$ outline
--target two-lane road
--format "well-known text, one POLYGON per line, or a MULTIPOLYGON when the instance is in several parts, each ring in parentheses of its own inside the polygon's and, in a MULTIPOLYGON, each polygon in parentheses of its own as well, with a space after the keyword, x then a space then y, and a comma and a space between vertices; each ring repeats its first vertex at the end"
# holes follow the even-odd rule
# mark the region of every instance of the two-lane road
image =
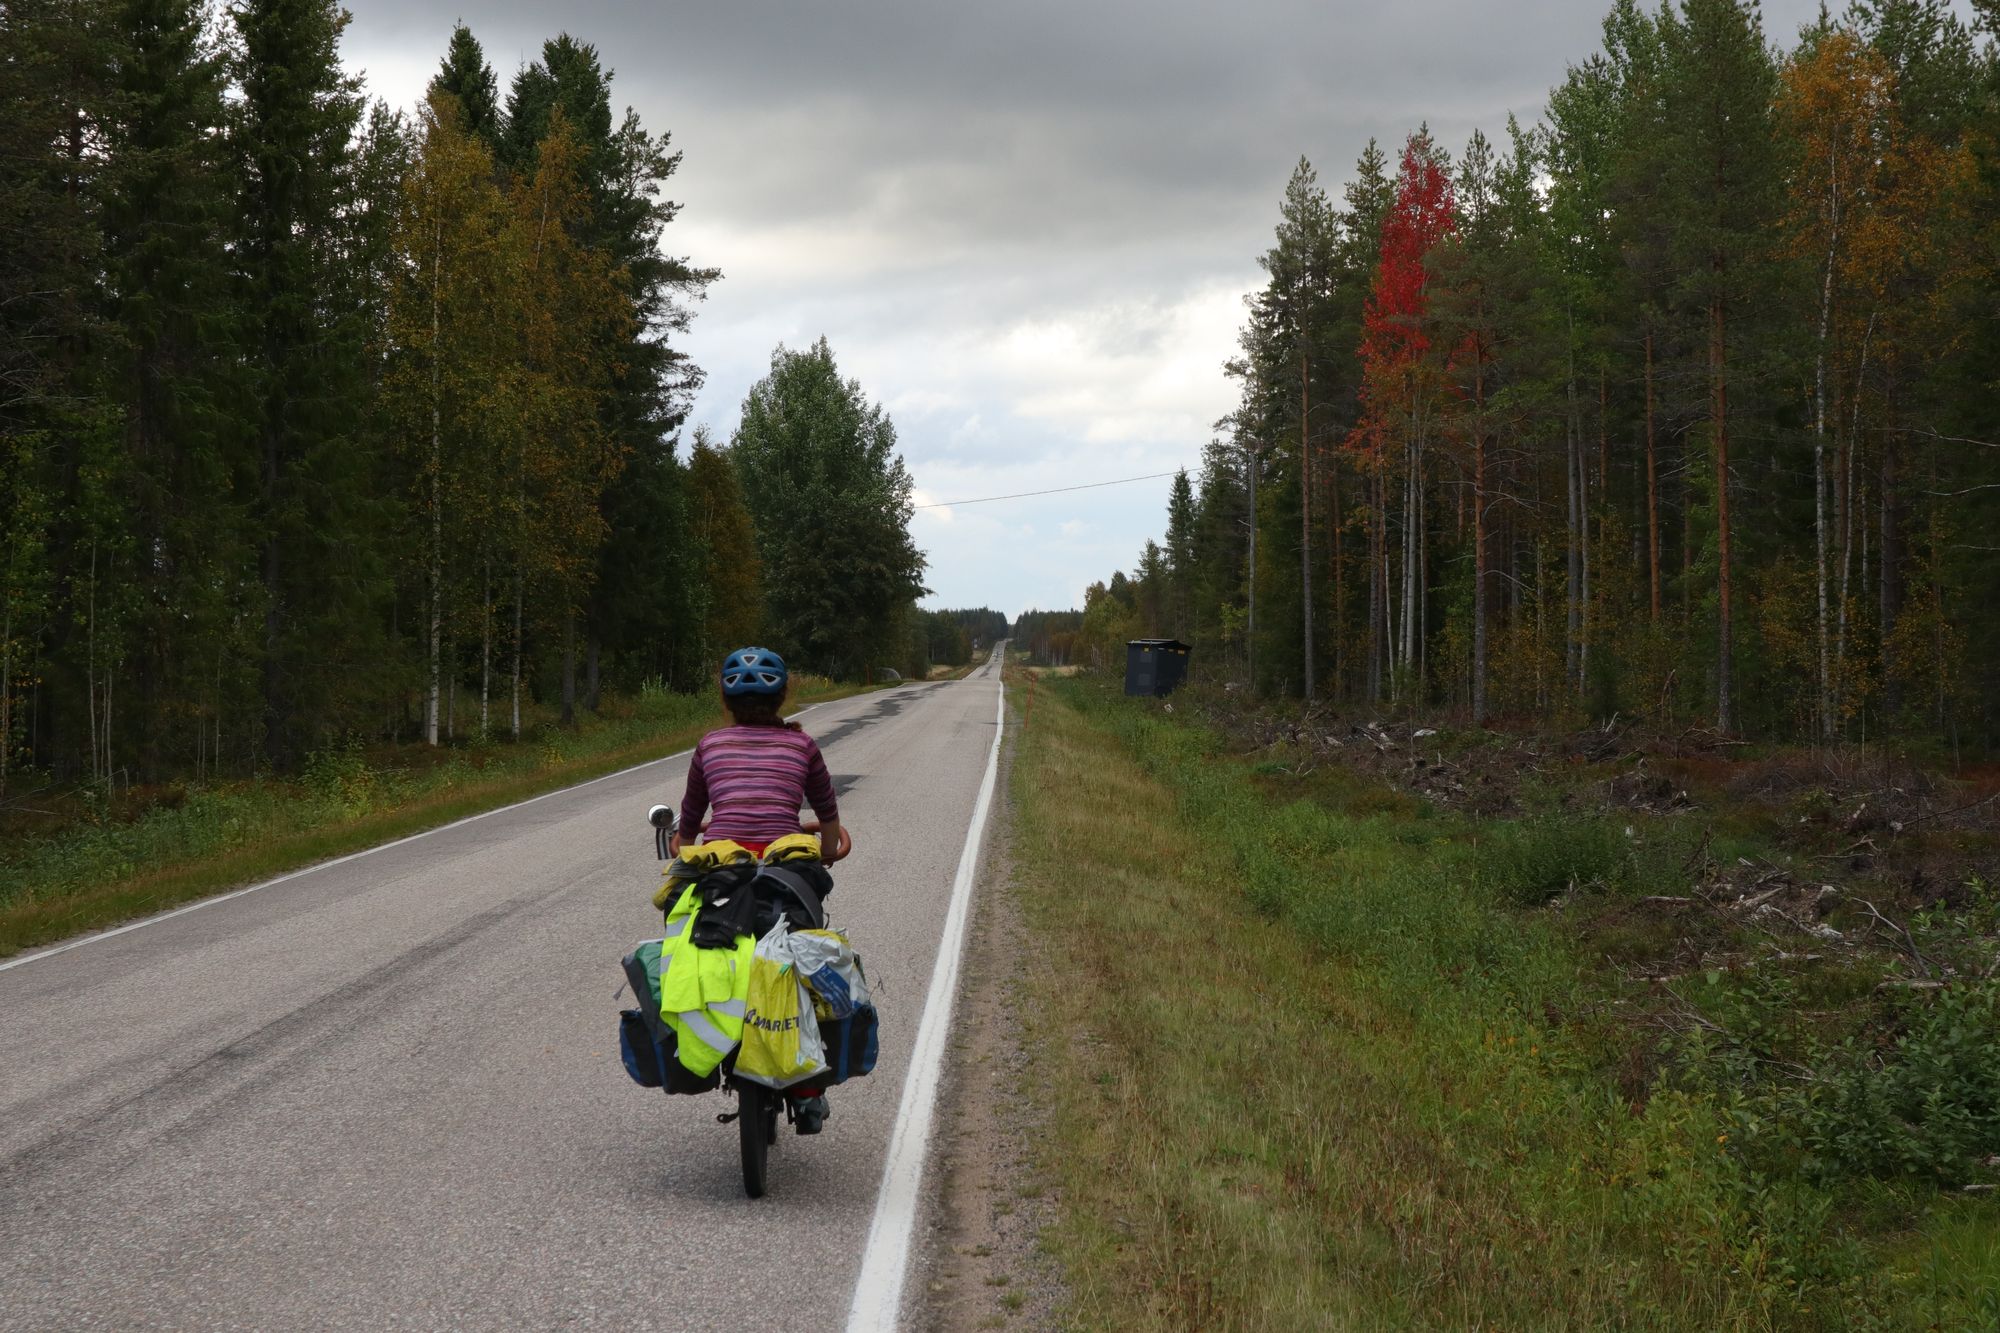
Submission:
POLYGON ((679 802, 684 756, 533 801, 202 908, 0 966, 0 1328, 570 1325, 708 1329, 767 1322, 823 1327, 847 1315, 962 850, 995 737, 998 673, 991 665, 963 681, 910 686, 817 707, 803 719, 825 748, 856 843, 828 906, 864 954, 884 1015, 878 1072, 835 1091, 825 1134, 778 1141, 769 1197, 752 1203, 741 1194, 735 1128, 714 1123, 724 1097, 669 1098, 631 1086, 616 1055, 618 956, 658 927, 648 899, 659 874, 643 812, 656 800, 679 802))

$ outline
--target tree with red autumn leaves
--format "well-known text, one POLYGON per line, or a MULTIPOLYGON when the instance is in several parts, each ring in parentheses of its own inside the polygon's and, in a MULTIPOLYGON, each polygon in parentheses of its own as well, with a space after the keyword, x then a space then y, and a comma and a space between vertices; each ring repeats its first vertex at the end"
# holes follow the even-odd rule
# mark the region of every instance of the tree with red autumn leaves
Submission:
POLYGON ((1426 570, 1424 468, 1445 376, 1431 311, 1432 257, 1441 240, 1454 234, 1456 206, 1443 158, 1425 130, 1412 135, 1403 150, 1392 205, 1383 219, 1379 261, 1363 315, 1361 417, 1347 443, 1370 484, 1370 692, 1380 698, 1385 680, 1393 696, 1400 670, 1423 671, 1426 570), (1392 472, 1400 482, 1400 559, 1392 562, 1389 537, 1392 472))

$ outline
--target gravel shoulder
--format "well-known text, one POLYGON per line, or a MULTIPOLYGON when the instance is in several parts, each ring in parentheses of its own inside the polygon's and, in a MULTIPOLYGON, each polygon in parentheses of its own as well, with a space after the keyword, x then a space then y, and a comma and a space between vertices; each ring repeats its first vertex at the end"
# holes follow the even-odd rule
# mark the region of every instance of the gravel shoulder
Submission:
MULTIPOLYGON (((1021 1038, 1020 1006, 1028 1001, 1020 981, 1040 965, 1015 898, 1012 802, 1002 802, 982 865, 956 1009, 955 1037, 942 1091, 941 1112, 926 1173, 931 1182, 923 1247, 911 1276, 910 1327, 942 1333, 964 1330, 1046 1330, 1063 1328, 1067 1294, 1057 1264, 1042 1239, 1059 1206, 1047 1177, 1035 1165, 1033 1145, 1047 1130, 1047 1109, 1038 1103, 1021 1038)), ((1014 746, 1003 747, 999 791, 1008 792, 1014 746)))

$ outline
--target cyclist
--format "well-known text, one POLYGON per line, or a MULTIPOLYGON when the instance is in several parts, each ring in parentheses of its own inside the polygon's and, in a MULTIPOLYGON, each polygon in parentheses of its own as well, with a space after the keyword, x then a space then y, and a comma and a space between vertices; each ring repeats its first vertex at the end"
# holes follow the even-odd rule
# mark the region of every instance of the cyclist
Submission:
MULTIPOLYGON (((795 722, 782 719, 789 674, 780 656, 766 648, 750 647, 736 650, 723 661, 720 695, 734 724, 706 734, 695 747, 680 815, 680 830, 700 830, 711 804, 714 812, 705 836, 733 840, 759 856, 776 839, 799 831, 799 807, 809 803, 818 819, 825 861, 839 860, 840 832, 837 799, 818 744, 795 722)), ((669 850, 678 855, 683 839, 677 832, 669 850)))
MULTIPOLYGON (((798 724, 781 716, 788 691, 788 671, 778 654, 762 647, 745 647, 726 656, 720 674, 721 697, 733 724, 708 733, 695 746, 678 828, 717 839, 731 839, 760 857, 772 841, 800 831, 799 808, 808 803, 818 820, 824 862, 840 860, 841 833, 836 795, 820 749, 798 724), (705 831, 702 822, 713 805, 713 817, 705 831)), ((818 1133, 827 1113, 823 1092, 794 1093, 795 1117, 800 1134, 818 1133)), ((679 855, 684 839, 678 831, 670 841, 670 854, 679 855)))

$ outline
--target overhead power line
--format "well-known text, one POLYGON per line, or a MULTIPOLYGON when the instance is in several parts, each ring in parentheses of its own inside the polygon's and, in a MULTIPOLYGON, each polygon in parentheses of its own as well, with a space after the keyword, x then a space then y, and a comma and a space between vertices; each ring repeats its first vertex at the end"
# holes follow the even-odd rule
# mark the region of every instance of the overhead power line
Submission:
POLYGON ((947 502, 936 502, 912 506, 913 509, 922 509, 968 505, 1023 498, 1028 498, 1066 492, 1120 485, 1172 476, 1180 469, 1172 471, 1038 491, 947 502))

